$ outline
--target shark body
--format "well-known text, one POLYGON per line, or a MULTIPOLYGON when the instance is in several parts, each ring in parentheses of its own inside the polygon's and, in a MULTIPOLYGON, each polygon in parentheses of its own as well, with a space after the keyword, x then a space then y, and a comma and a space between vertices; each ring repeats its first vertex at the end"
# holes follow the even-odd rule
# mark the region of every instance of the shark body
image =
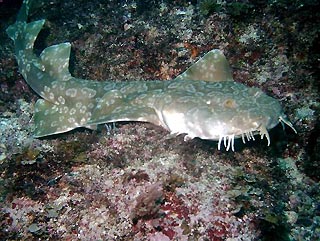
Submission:
POLYGON ((41 137, 66 132, 78 127, 95 128, 98 124, 121 121, 138 121, 149 122, 163 127, 174 134, 185 134, 185 140, 197 137, 204 139, 218 140, 218 150, 223 143, 227 151, 234 148, 234 138, 242 138, 243 142, 253 139, 255 134, 260 134, 261 138, 266 137, 269 146, 270 142, 268 131, 280 122, 287 124, 295 131, 283 112, 279 101, 267 95, 257 88, 250 88, 233 80, 229 65, 222 51, 215 49, 209 52, 178 77, 170 81, 164 81, 158 80, 150 81, 114 82, 108 81, 104 82, 74 78, 69 71, 69 58, 72 45, 68 42, 48 47, 38 56, 34 54, 33 45, 45 21, 41 20, 27 23, 27 19, 29 8, 29 0, 24 0, 16 22, 7 29, 8 35, 15 43, 15 53, 20 72, 31 87, 41 98, 36 102, 34 115, 35 129, 34 137, 41 137))

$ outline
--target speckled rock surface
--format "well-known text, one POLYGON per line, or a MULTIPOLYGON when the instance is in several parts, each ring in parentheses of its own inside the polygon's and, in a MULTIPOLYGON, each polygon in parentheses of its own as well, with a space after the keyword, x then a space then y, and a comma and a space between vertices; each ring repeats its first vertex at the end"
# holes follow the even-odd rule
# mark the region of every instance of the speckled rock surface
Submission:
POLYGON ((250 86, 255 86, 281 101, 286 113, 298 131, 297 136, 288 128, 284 130, 279 126, 271 131, 271 146, 267 148, 265 140, 258 140, 247 145, 235 142, 236 153, 217 151, 217 142, 198 140, 184 142, 182 137, 172 137, 162 129, 146 123, 117 123, 113 126, 101 126, 98 131, 78 130, 44 139, 34 139, 32 135, 33 125, 32 116, 34 104, 38 97, 26 84, 17 70, 12 43, 3 30, 15 21, 15 16, 20 6, 18 1, 0 1, 0 89, 0 195, 1 202, 0 239, 5 240, 210 240, 318 240, 320 231, 319 184, 320 175, 319 150, 319 13, 315 12, 317 1, 271 1, 267 3, 241 0, 237 6, 230 1, 217 2, 208 0, 196 1, 113 1, 48 1, 36 6, 30 17, 31 21, 44 18, 48 20, 36 43, 37 52, 50 45, 70 41, 72 45, 71 73, 82 78, 113 81, 160 79, 164 81, 175 77, 206 52, 214 48, 223 50, 231 64, 235 80, 250 86))

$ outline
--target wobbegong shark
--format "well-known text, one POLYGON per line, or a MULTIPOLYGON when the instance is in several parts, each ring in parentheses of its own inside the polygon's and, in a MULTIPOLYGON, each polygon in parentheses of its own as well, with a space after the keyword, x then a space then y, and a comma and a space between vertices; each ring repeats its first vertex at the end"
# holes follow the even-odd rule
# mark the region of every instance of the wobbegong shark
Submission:
POLYGON ((296 131, 283 112, 279 101, 267 95, 258 88, 251 88, 234 81, 229 65, 222 51, 217 49, 211 50, 184 72, 174 79, 169 81, 154 80, 156 81, 105 82, 81 79, 72 76, 69 70, 69 58, 72 45, 68 42, 50 46, 44 49, 39 56, 35 54, 33 49, 34 43, 46 20, 27 22, 30 0, 24 0, 15 23, 7 28, 7 34, 14 42, 15 54, 20 72, 28 84, 41 98, 35 103, 34 114, 35 131, 33 135, 37 138, 67 132, 79 127, 85 127, 93 129, 99 124, 123 121, 130 121, 149 122, 162 127, 176 135, 183 134, 185 140, 197 137, 202 139, 217 140, 219 151, 223 144, 226 150, 232 149, 234 152, 234 138, 242 138, 243 143, 250 140, 254 140, 254 135, 260 134, 262 140, 265 136, 269 147, 270 139, 268 132, 280 122, 287 125, 296 131))

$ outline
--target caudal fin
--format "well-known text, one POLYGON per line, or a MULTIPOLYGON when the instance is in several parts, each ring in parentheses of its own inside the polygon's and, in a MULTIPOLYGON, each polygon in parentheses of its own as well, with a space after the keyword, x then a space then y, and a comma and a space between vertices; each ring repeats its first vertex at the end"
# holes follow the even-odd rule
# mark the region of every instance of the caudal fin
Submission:
POLYGON ((17 21, 6 29, 6 31, 9 37, 14 41, 16 52, 20 50, 25 50, 32 49, 34 45, 34 43, 37 37, 45 22, 45 20, 41 20, 32 22, 31 23, 27 23, 27 21, 30 5, 31 0, 24 0, 22 4, 22 6, 19 12, 17 17, 17 21))

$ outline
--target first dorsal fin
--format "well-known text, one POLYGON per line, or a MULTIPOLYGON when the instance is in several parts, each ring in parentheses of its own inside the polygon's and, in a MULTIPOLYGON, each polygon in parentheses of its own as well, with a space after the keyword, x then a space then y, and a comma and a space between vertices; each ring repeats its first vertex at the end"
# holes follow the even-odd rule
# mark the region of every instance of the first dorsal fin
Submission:
POLYGON ((47 73, 52 77, 65 81, 72 77, 69 71, 69 61, 71 48, 71 44, 68 42, 65 43, 63 43, 56 45, 50 46, 43 50, 40 56, 42 66, 47 73))
POLYGON ((233 79, 230 68, 229 64, 221 50, 213 49, 205 55, 189 68, 184 72, 177 77, 176 76, 176 80, 201 80, 214 82, 227 81, 233 81, 233 79))

